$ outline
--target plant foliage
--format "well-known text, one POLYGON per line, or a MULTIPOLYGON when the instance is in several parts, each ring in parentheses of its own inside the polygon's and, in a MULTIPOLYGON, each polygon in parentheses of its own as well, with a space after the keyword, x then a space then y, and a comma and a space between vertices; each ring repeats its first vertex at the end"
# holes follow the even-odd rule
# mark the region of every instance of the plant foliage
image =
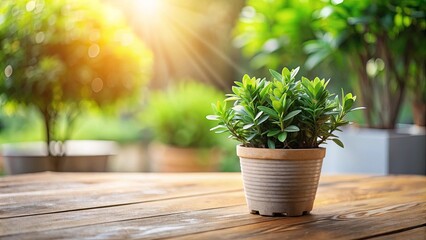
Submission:
POLYGON ((217 146, 222 138, 209 131, 215 124, 204 117, 210 113, 210 104, 221 96, 221 92, 211 87, 204 84, 190 81, 174 85, 164 91, 158 91, 153 93, 148 100, 148 103, 142 117, 144 122, 151 128, 156 140, 162 143, 179 147, 206 148, 217 146))
POLYGON ((306 61, 307 56, 303 51, 303 43, 315 37, 312 26, 312 16, 315 11, 322 8, 324 4, 322 1, 310 0, 305 1, 293 0, 248 0, 245 7, 243 8, 235 29, 236 36, 234 42, 236 46, 241 48, 243 55, 248 58, 251 68, 268 70, 269 67, 275 69, 283 67, 282 62, 291 62, 295 67, 302 64, 306 61))
POLYGON ((343 143, 332 133, 348 123, 344 118, 346 114, 360 108, 352 108, 356 98, 350 93, 344 94, 342 89, 342 99, 327 90, 328 80, 316 78, 312 80, 303 77, 299 80, 295 79, 300 68, 291 70, 284 68, 281 73, 271 70, 269 71, 274 78, 270 81, 245 75, 241 82, 236 82, 232 89, 233 94, 228 94, 224 102, 219 101, 212 105, 216 115, 209 115, 206 119, 218 121, 218 125, 210 130, 217 133, 230 132, 230 138, 238 139, 245 147, 268 148, 316 148, 330 139, 343 148, 343 143), (235 102, 231 108, 227 106, 229 102, 235 102))
POLYGON ((309 67, 313 67, 326 59, 332 59, 343 55, 352 72, 356 74, 362 103, 367 108, 365 112, 368 127, 383 128, 394 128, 396 124, 406 90, 409 89, 416 101, 426 102, 425 66, 426 44, 426 5, 424 0, 412 1, 381 0, 339 1, 330 0, 321 10, 314 23, 317 27, 316 32, 317 39, 305 42, 305 51, 310 55, 305 64, 309 67))

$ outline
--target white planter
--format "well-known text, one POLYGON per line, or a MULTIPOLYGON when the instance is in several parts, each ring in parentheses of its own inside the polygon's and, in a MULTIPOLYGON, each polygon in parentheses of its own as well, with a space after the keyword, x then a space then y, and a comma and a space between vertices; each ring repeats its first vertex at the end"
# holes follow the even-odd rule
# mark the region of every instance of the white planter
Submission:
POLYGON ((128 143, 120 144, 117 151, 117 154, 113 156, 109 159, 109 170, 116 172, 148 172, 148 164, 147 147, 145 143, 139 142, 135 143, 128 143))
POLYGON ((78 172, 95 172, 106 171, 109 157, 115 154, 116 148, 115 142, 109 141, 101 141, 80 140, 76 141, 65 141, 66 151, 66 156, 57 157, 51 156, 47 156, 47 151, 46 144, 42 142, 16 143, 12 144, 4 144, 1 146, 3 155, 6 174, 16 174, 36 172, 47 171, 78 172))
POLYGON ((322 172, 326 174, 340 174, 351 173, 374 174, 384 175, 389 174, 426 174, 426 137, 424 128, 420 128, 413 125, 401 125, 395 130, 388 130, 350 127, 342 128, 343 132, 337 134, 346 147, 343 149, 331 142, 327 144, 327 155, 324 160, 322 172))

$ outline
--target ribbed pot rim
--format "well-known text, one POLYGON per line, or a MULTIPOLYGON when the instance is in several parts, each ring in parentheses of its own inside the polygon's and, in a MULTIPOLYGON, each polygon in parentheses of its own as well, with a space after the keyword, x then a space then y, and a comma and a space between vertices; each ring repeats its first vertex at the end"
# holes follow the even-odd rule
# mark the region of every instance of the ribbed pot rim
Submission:
POLYGON ((237 145, 237 149, 236 150, 239 157, 254 159, 265 160, 304 160, 323 159, 326 153, 326 149, 321 147, 320 148, 300 149, 277 149, 259 148, 255 148, 245 147, 241 145, 237 145))

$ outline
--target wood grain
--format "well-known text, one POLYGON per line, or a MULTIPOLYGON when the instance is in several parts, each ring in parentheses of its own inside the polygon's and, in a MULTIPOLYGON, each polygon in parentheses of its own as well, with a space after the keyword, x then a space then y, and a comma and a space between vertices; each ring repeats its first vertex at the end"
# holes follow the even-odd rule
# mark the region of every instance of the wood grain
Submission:
MULTIPOLYGON (((146 238, 151 239, 168 237, 175 238, 180 235, 182 239, 229 239, 252 238, 281 239, 283 234, 291 233, 288 238, 303 238, 303 233, 308 229, 316 233, 311 236, 320 237, 326 230, 335 235, 328 234, 326 238, 351 238, 347 236, 339 236, 334 232, 341 227, 334 225, 346 221, 350 227, 359 220, 365 220, 372 215, 382 215, 386 217, 401 211, 405 211, 413 206, 424 208, 426 205, 418 202, 400 203, 408 199, 399 199, 400 201, 389 202, 384 199, 379 199, 376 203, 368 205, 369 201, 365 200, 352 204, 344 203, 323 207, 311 215, 298 218, 271 218, 248 214, 246 206, 241 205, 223 208, 214 208, 206 210, 193 210, 175 214, 150 217, 141 216, 135 219, 81 227, 29 233, 17 235, 21 239, 31 239, 35 237, 43 239, 74 238, 97 238, 102 235, 107 235, 113 238, 146 238), (331 231, 326 228, 321 229, 322 224, 330 227, 331 231), (313 227, 319 227, 318 231, 313 227), (318 226, 314 225, 317 221, 318 226), (390 207, 382 207, 385 205, 390 207)), ((393 222, 391 226, 405 227, 398 222, 393 222)), ((375 225, 380 229, 382 223, 378 221, 379 225, 375 225)), ((367 222, 366 226, 370 227, 367 222)))
POLYGON ((424 239, 424 227, 426 223, 426 177, 418 176, 325 176, 321 178, 319 188, 312 215, 295 218, 272 218, 249 214, 245 204, 240 175, 235 173, 183 174, 124 174, 44 173, 0 178, 0 239, 3 239, 156 239, 160 238, 187 239, 291 239, 365 239, 370 238, 385 239, 424 239))
POLYGON ((388 199, 378 199, 374 202, 367 200, 357 201, 353 203, 336 204, 322 208, 317 209, 312 215, 294 219, 279 219, 272 221, 227 228, 195 234, 187 234, 175 239, 267 239, 354 239, 367 237, 373 235, 383 234, 387 232, 409 228, 425 224, 425 220, 420 218, 426 214, 426 204, 421 197, 416 199, 406 198, 399 198, 395 201, 388 199))
POLYGON ((402 239, 413 240, 422 240, 426 239, 426 225, 421 225, 423 226, 412 228, 414 229, 409 229, 404 231, 400 231, 392 232, 388 234, 383 234, 379 236, 370 238, 368 239, 375 240, 398 240, 402 239))
MULTIPOLYGON (((138 176, 134 178, 116 174, 107 178, 97 178, 98 174, 92 179, 79 178, 80 174, 76 174, 74 182, 69 189, 66 184, 62 189, 58 185, 50 184, 54 189, 46 189, 38 191, 27 191, 21 192, 0 194, 0 219, 21 216, 78 210, 135 203, 180 197, 238 190, 242 190, 242 184, 239 175, 224 174, 222 178, 209 177, 210 174, 168 174, 164 176, 158 175, 148 175, 142 178, 138 176)), ((58 180, 60 186, 66 178, 58 180)))

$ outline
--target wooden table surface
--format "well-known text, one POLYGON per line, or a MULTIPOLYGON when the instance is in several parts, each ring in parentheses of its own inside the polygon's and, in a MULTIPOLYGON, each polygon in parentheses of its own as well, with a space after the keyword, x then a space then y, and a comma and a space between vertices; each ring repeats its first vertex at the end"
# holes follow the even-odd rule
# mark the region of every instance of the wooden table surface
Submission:
POLYGON ((153 174, 141 173, 39 173, 0 178, 0 239, 160 239, 164 238, 183 239, 365 239, 426 239, 426 176, 325 176, 321 178, 314 208, 310 215, 299 217, 266 217, 249 214, 245 201, 240 173, 153 174))

